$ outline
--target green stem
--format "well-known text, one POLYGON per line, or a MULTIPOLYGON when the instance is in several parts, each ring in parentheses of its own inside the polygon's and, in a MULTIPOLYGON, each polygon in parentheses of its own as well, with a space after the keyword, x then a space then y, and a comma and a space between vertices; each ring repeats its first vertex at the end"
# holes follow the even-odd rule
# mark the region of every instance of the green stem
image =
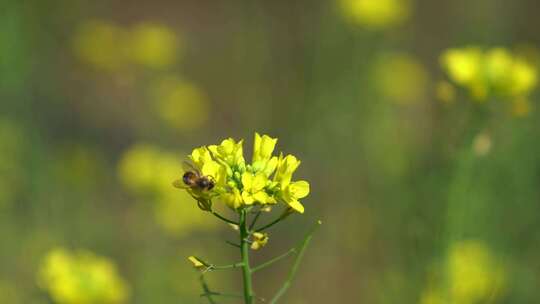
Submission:
POLYGON ((285 293, 291 285, 294 278, 298 270, 300 263, 305 251, 311 240, 315 229, 322 223, 319 219, 308 233, 300 246, 300 249, 286 280, 282 286, 275 295, 270 302, 270 304, 275 304, 285 293))
POLYGON ((254 227, 258 219, 261 214, 262 211, 260 209, 256 214, 250 226, 249 227, 249 231, 251 231, 254 227))
POLYGON ((241 247, 240 245, 227 240, 224 242, 232 246, 237 248, 241 248, 241 247))
POLYGON ((212 214, 218 218, 226 222, 232 224, 237 225, 240 224, 234 221, 229 219, 222 216, 218 213, 214 211, 211 211, 212 214))
POLYGON ((226 293, 214 292, 210 292, 208 293, 202 294, 201 297, 216 296, 221 297, 238 298, 242 298, 243 296, 238 294, 226 293))
POLYGON ((251 272, 249 261, 249 245, 248 241, 249 233, 247 223, 247 218, 246 211, 242 210, 240 213, 240 219, 239 223, 240 231, 241 253, 242 262, 243 264, 242 268, 244 287, 244 294, 245 304, 253 304, 253 294, 251 272))
POLYGON ((291 248, 286 252, 272 259, 253 268, 252 269, 252 273, 253 273, 264 268, 269 266, 274 263, 296 252, 296 248, 291 248))
POLYGON ((243 267, 244 264, 241 262, 239 263, 227 265, 210 265, 208 268, 208 270, 224 270, 234 268, 238 268, 243 267))
POLYGON ((201 275, 200 278, 201 285, 204 292, 204 297, 206 297, 207 298, 209 303, 211 304, 215 304, 217 303, 213 300, 212 295, 213 293, 210 289, 204 278, 204 275, 201 275))
POLYGON ((273 226, 278 223, 287 218, 290 214, 289 212, 285 212, 276 219, 268 224, 263 226, 263 227, 256 229, 257 232, 260 232, 265 230, 273 226))

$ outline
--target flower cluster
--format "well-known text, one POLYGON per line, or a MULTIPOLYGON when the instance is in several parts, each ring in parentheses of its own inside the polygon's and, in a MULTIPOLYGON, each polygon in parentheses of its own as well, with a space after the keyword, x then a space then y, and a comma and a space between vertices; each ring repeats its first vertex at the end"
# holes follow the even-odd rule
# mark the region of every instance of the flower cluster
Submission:
POLYGON ((279 202, 285 202, 290 209, 300 213, 304 213, 304 207, 298 200, 305 197, 309 194, 309 183, 305 181, 292 181, 292 175, 301 163, 295 156, 281 153, 277 156, 272 154, 278 139, 255 133, 252 160, 251 164, 246 163, 243 154, 243 140, 237 141, 231 138, 225 139, 218 145, 205 146, 194 149, 189 158, 201 177, 211 180, 214 185, 210 188, 192 186, 187 188, 183 179, 179 180, 174 183, 178 188, 185 188, 196 199, 203 210, 210 211, 214 199, 220 200, 232 209, 237 210, 256 205, 273 205, 279 202))
POLYGON ((123 303, 128 299, 128 289, 124 280, 120 277, 114 264, 107 258, 97 256, 90 252, 84 251, 80 251, 73 253, 61 248, 53 250, 46 256, 39 275, 40 286, 48 291, 55 302, 61 304, 104 303, 104 304, 123 303))
POLYGON ((503 48, 495 48, 484 50, 478 47, 466 47, 462 48, 450 49, 444 52, 441 57, 441 64, 452 82, 467 89, 475 100, 483 101, 490 97, 509 98, 514 101, 521 100, 528 97, 531 92, 535 87, 537 82, 537 71, 535 67, 524 59, 517 55, 503 48))

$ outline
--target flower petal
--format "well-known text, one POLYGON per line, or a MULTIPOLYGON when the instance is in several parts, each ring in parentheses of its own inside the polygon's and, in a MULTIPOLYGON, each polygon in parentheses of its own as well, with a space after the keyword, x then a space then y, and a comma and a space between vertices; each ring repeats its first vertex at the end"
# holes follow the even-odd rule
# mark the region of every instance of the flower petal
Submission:
POLYGON ((304 206, 297 200, 291 200, 293 201, 288 201, 287 204, 294 210, 302 214, 304 213, 304 206))
POLYGON ((299 181, 297 181, 290 184, 289 186, 291 194, 291 195, 297 199, 303 198, 307 196, 309 194, 310 190, 310 186, 308 182, 303 180, 299 181))

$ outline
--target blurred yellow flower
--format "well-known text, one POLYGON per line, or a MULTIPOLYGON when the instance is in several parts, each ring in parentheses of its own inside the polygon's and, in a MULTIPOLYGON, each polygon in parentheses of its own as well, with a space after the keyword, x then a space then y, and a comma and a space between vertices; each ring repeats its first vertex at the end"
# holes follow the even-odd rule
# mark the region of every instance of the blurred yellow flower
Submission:
POLYGON ((471 240, 459 242, 453 245, 450 249, 447 262, 447 266, 450 294, 456 303, 477 303, 500 293, 504 285, 505 274, 503 268, 497 261, 488 248, 483 243, 476 241, 471 240))
POLYGON ((195 129, 200 127, 208 121, 209 113, 209 106, 207 97, 198 87, 191 83, 182 80, 174 76, 170 76, 161 79, 154 83, 150 91, 150 98, 155 108, 156 113, 167 125, 178 130, 187 131, 195 129))
POLYGON ((491 97, 514 98, 528 96, 536 86, 537 82, 537 71, 535 67, 524 59, 503 48, 495 48, 484 50, 478 47, 466 47, 446 50, 441 56, 441 64, 446 71, 450 80, 467 89, 472 97, 479 101, 484 101, 491 97))
POLYGON ((117 70, 127 63, 124 49, 126 33, 123 29, 106 21, 94 20, 82 22, 75 34, 74 41, 74 49, 77 56, 83 61, 98 69, 109 71, 113 71, 117 70))
POLYGON ((351 22, 367 28, 378 29, 385 28, 401 24, 402 23, 407 20, 410 15, 411 7, 410 1, 406 0, 340 0, 341 8, 344 14, 351 22))
POLYGON ((162 69, 174 65, 178 60, 181 50, 181 43, 176 33, 169 28, 161 25, 149 23, 139 23, 131 29, 118 26, 110 22, 99 20, 89 20, 81 23, 74 35, 73 43, 75 54, 84 62, 98 69, 113 72, 132 64, 154 69, 162 69))
POLYGON ((417 103, 425 99, 429 77, 427 72, 423 65, 415 58, 406 54, 384 54, 376 63, 374 69, 374 75, 373 80, 380 94, 390 101, 399 104, 408 104, 417 103))
POLYGON ((180 47, 180 42, 178 36, 169 28, 161 25, 149 23, 141 23, 131 30, 128 37, 129 54, 132 60, 136 63, 146 67, 159 69, 171 66, 176 62, 179 55, 180 47))
POLYGON ((119 178, 130 191, 142 199, 146 199, 154 202, 154 211, 157 222, 166 231, 178 237, 185 236, 195 230, 206 229, 212 229, 216 228, 216 223, 207 219, 192 203, 192 198, 188 193, 175 191, 171 186, 171 182, 183 171, 178 154, 163 150, 155 146, 147 144, 136 144, 126 151, 119 162, 118 169, 119 178))
POLYGON ((485 301, 493 301, 500 295, 504 288, 505 282, 505 271, 501 263, 496 258, 485 244, 479 241, 473 240, 468 240, 455 243, 449 248, 448 254, 443 268, 444 276, 429 283, 428 288, 420 295, 420 304, 452 304, 456 303, 463 304, 488 303, 485 301))
POLYGON ((119 275, 115 266, 111 260, 107 258, 98 256, 88 251, 81 251, 71 252, 62 248, 56 248, 48 253, 45 257, 38 276, 38 281, 43 289, 47 290, 56 303, 61 304, 65 304, 124 303, 128 299, 129 291, 125 282, 119 275))

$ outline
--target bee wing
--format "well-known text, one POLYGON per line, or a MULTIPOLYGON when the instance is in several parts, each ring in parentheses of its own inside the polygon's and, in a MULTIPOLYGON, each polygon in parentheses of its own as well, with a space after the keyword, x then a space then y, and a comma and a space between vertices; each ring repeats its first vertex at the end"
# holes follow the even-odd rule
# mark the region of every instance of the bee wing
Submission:
POLYGON ((191 163, 187 161, 184 161, 183 160, 182 165, 184 172, 186 172, 190 171, 196 173, 199 177, 200 175, 200 171, 191 163))
POLYGON ((182 179, 178 179, 178 180, 173 181, 172 185, 177 188, 182 189, 186 189, 190 188, 189 186, 184 183, 182 179))

